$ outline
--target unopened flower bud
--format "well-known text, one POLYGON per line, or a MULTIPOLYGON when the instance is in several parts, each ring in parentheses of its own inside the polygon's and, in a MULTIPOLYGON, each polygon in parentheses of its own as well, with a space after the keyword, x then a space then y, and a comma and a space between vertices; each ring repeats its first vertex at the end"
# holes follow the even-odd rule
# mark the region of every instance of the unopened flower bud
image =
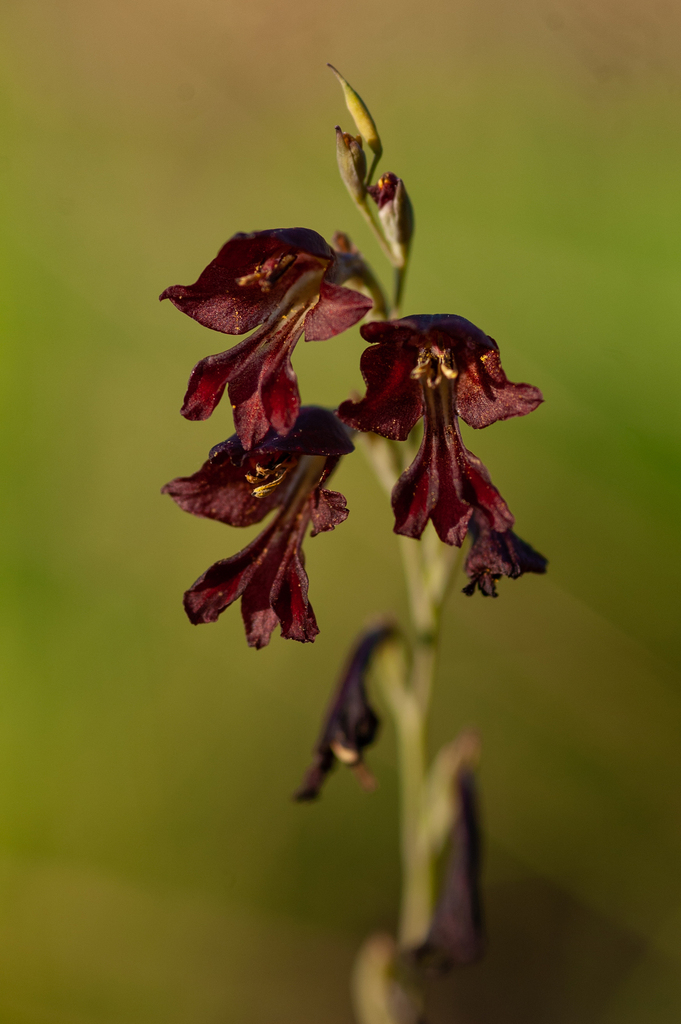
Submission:
POLYGON ((382 154, 382 144, 375 123, 362 99, 337 70, 336 68, 329 64, 329 66, 337 78, 342 88, 347 107, 354 121, 357 128, 378 160, 382 154))
POLYGON ((340 175, 352 198, 357 202, 363 202, 366 193, 365 182, 367 171, 367 163, 360 136, 355 137, 343 132, 340 127, 336 125, 336 146, 337 158, 340 175))
POLYGON ((413 208, 402 179, 389 172, 381 176, 377 184, 366 189, 377 203, 380 219, 386 239, 398 267, 403 268, 406 264, 414 227, 413 208))

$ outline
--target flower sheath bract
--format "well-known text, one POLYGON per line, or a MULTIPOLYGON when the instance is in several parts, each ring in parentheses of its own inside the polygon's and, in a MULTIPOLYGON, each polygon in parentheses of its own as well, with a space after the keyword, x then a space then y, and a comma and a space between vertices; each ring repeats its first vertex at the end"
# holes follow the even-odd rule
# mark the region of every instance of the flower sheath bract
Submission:
POLYGON ((322 487, 342 456, 354 450, 346 430, 332 412, 316 406, 302 407, 291 431, 283 438, 272 428, 256 447, 246 452, 237 435, 214 447, 201 469, 192 476, 171 481, 163 489, 183 510, 233 526, 248 526, 262 521, 270 512, 276 512, 271 524, 241 552, 213 564, 184 594, 184 608, 193 624, 212 622, 239 597, 248 645, 260 648, 267 645, 278 621, 283 637, 311 643, 319 631, 309 599, 302 544, 308 525, 312 523, 312 536, 333 529, 348 516, 344 495, 322 487))
POLYGON ((301 406, 296 376, 291 363, 291 353, 304 330, 307 341, 327 340, 357 323, 372 306, 372 300, 354 289, 340 287, 353 272, 345 264, 343 255, 335 252, 318 233, 308 229, 294 228, 234 234, 192 286, 171 286, 160 295, 199 323, 223 334, 240 335, 258 328, 250 336, 227 351, 204 358, 193 368, 181 413, 191 421, 209 418, 227 387, 233 410, 237 435, 246 450, 260 443, 272 426, 282 436, 292 429, 301 406))

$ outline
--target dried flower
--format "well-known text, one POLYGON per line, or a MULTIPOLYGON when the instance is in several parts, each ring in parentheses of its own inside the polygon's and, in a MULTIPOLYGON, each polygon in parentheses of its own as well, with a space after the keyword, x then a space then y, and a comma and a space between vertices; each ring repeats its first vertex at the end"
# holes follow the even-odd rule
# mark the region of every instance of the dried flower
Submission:
POLYGON ((337 760, 353 768, 364 788, 373 788, 374 782, 363 763, 363 749, 373 742, 379 725, 378 719, 368 700, 366 692, 366 675, 372 658, 378 646, 394 633, 394 626, 383 623, 368 630, 360 636, 353 650, 326 714, 319 739, 315 747, 314 760, 294 798, 299 801, 308 801, 316 798, 327 775, 337 760))
POLYGON ((479 827, 475 776, 468 767, 461 769, 457 776, 458 813, 452 832, 452 847, 441 893, 435 909, 429 931, 424 943, 416 952, 416 958, 424 966, 443 972, 455 964, 466 964, 477 960, 483 952, 484 941, 480 892, 481 840, 479 827))
POLYGON ((313 523, 312 536, 333 529, 348 516, 344 495, 321 487, 343 455, 354 450, 345 430, 332 412, 318 407, 302 407, 292 430, 282 438, 272 428, 258 446, 246 452, 236 435, 211 450, 208 461, 191 477, 174 479, 163 488, 183 510, 234 526, 251 526, 276 509, 276 515, 264 531, 241 552, 215 563, 184 593, 184 608, 193 624, 212 622, 239 597, 249 646, 266 647, 278 621, 283 637, 311 643, 319 631, 309 599, 302 544, 309 522, 313 523))
POLYGON ((371 300, 357 291, 339 286, 347 279, 343 263, 320 235, 310 229, 292 228, 233 235, 192 286, 171 286, 160 295, 201 324, 222 333, 240 335, 259 328, 246 339, 224 352, 202 359, 193 369, 181 413, 191 421, 209 418, 228 386, 237 434, 246 450, 260 443, 272 426, 282 436, 293 428, 300 406, 296 375, 291 364, 291 353, 304 330, 307 341, 327 340, 358 322, 372 306, 371 300))

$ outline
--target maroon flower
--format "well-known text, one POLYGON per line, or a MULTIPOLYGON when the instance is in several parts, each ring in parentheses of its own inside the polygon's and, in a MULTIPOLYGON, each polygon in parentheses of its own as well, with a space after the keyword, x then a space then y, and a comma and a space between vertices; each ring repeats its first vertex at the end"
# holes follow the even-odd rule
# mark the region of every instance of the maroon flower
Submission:
POLYGON ((395 532, 418 539, 430 518, 441 540, 459 546, 463 541, 473 509, 479 509, 494 530, 504 533, 514 522, 505 502, 491 482, 485 466, 463 445, 458 424, 458 417, 477 429, 497 421, 533 411, 543 399, 538 389, 526 384, 509 383, 500 363, 498 348, 493 340, 464 318, 452 315, 425 315, 363 325, 361 335, 374 344, 362 354, 361 370, 368 389, 365 397, 358 402, 345 401, 337 414, 346 423, 360 431, 372 431, 390 439, 405 440, 420 418, 425 417, 423 441, 416 458, 394 487, 392 501, 396 517, 395 532))
POLYGON ((325 340, 356 324, 372 306, 371 299, 352 289, 339 287, 348 276, 342 255, 335 253, 320 235, 309 229, 292 228, 233 235, 192 286, 174 286, 165 290, 159 299, 169 298, 175 306, 201 324, 224 334, 242 335, 258 327, 251 336, 228 350, 201 360, 193 369, 181 413, 192 421, 210 417, 228 384, 238 437, 246 450, 261 442, 271 425, 282 436, 293 428, 301 404, 290 355, 304 330, 308 341, 325 340))
POLYGON ((369 629, 359 637, 333 697, 325 718, 320 736, 315 748, 313 764, 306 771, 303 782, 293 798, 299 801, 308 801, 316 798, 327 775, 338 760, 354 769, 365 788, 373 788, 374 782, 363 763, 363 749, 373 742, 380 723, 366 696, 366 674, 375 650, 395 631, 393 626, 384 624, 369 629))
POLYGON ((320 407, 302 407, 292 430, 282 438, 272 428, 258 446, 246 452, 236 435, 212 449, 207 462, 191 477, 174 479, 163 488, 183 510, 234 526, 251 526, 276 509, 276 515, 266 529, 241 552, 215 563, 184 593, 184 608, 193 624, 212 622, 239 597, 249 646, 266 647, 278 620, 283 637, 311 643, 319 631, 308 597, 308 583, 301 546, 310 521, 313 535, 333 529, 348 517, 344 495, 321 487, 341 457, 354 447, 334 414, 320 407))
POLYGON ((476 511, 470 520, 469 529, 473 542, 465 563, 465 570, 471 581, 462 591, 471 597, 477 587, 484 596, 497 597, 496 582, 502 575, 515 579, 527 572, 545 574, 548 562, 545 558, 510 530, 500 533, 490 528, 486 519, 476 511))
POLYGON ((481 844, 474 773, 470 769, 464 768, 459 771, 456 782, 459 810, 452 832, 452 846, 443 886, 425 942, 416 952, 416 958, 423 966, 438 971, 447 971, 452 965, 472 963, 482 955, 484 944, 480 890, 481 844))

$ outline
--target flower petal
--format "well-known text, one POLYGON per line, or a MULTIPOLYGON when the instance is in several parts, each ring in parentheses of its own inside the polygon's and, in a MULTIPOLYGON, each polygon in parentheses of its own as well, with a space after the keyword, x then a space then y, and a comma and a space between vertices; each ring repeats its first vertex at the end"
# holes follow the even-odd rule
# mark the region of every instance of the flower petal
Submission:
POLYGON ((372 300, 358 291, 333 284, 323 278, 320 287, 320 299, 307 315, 305 322, 305 341, 317 341, 326 340, 341 333, 356 324, 373 306, 372 300))
POLYGON ((497 597, 495 581, 503 575, 515 579, 527 572, 545 574, 548 562, 544 557, 510 530, 500 533, 491 529, 486 519, 476 512, 471 520, 469 531, 473 538, 473 543, 466 559, 465 570, 472 582, 463 589, 464 593, 471 597, 477 587, 485 596, 497 597))
POLYGON ((495 529, 503 531, 513 525, 513 517, 502 497, 490 481, 488 472, 480 460, 463 446, 457 420, 451 413, 452 396, 450 382, 444 382, 436 389, 426 391, 429 406, 426 417, 423 440, 415 460, 397 481, 392 493, 392 504, 395 515, 395 533, 419 539, 430 518, 440 539, 447 543, 460 546, 465 538, 470 517, 474 508, 479 509, 495 529))
POLYGON ((280 453, 339 456, 351 453, 354 449, 347 430, 332 411, 316 406, 302 406, 294 426, 288 434, 282 437, 272 428, 268 433, 257 445, 246 452, 236 434, 211 449, 210 458, 215 458, 222 454, 228 454, 233 462, 241 464, 245 456, 252 457, 280 453))
POLYGON ((232 464, 227 457, 216 460, 208 460, 193 476, 174 479, 164 486, 162 493, 169 494, 182 509, 194 515, 213 519, 232 526, 241 527, 250 526, 260 521, 282 501, 282 494, 277 490, 261 498, 254 497, 253 488, 245 478, 245 470, 232 464))
MULTIPOLYGON (((366 396, 358 402, 344 401, 339 408, 338 415, 342 421, 360 431, 371 431, 394 440, 405 440, 424 411, 422 389, 419 383, 411 378, 411 373, 417 362, 417 349, 401 341, 393 343, 379 344, 365 349, 361 356, 360 367, 367 389, 366 396)), ((367 329, 385 325, 373 323, 362 327, 363 336, 368 337, 367 329)))
POLYGON ((264 438, 271 427, 281 434, 285 434, 294 426, 300 402, 296 376, 290 361, 291 353, 302 333, 303 310, 287 319, 280 319, 275 323, 268 323, 228 351, 201 360, 192 371, 181 414, 191 420, 201 420, 209 417, 218 403, 228 382, 230 401, 233 407, 237 433, 244 448, 250 449, 264 438))
POLYGON ((346 520, 349 514, 345 496, 339 492, 319 487, 315 491, 312 496, 310 505, 313 528, 311 534, 312 538, 322 532, 330 531, 346 520))
POLYGON ((473 428, 482 428, 494 422, 528 414, 544 401, 539 389, 528 384, 509 382, 501 366, 499 351, 495 348, 481 354, 468 351, 463 355, 457 354, 456 359, 460 370, 456 391, 456 411, 473 428))
POLYGON ((193 624, 214 622, 224 610, 243 594, 257 570, 260 561, 270 542, 276 527, 276 521, 245 548, 232 557, 216 562, 184 593, 184 605, 187 615, 193 624))
POLYGON ((226 334, 244 334, 265 321, 279 306, 292 283, 315 264, 323 266, 333 261, 333 251, 321 236, 309 229, 293 228, 236 234, 223 246, 218 255, 205 269, 193 286, 172 286, 162 293, 160 300, 168 298, 179 309, 203 325, 226 334), (270 277, 258 277, 258 269, 264 266, 271 271, 270 277))

